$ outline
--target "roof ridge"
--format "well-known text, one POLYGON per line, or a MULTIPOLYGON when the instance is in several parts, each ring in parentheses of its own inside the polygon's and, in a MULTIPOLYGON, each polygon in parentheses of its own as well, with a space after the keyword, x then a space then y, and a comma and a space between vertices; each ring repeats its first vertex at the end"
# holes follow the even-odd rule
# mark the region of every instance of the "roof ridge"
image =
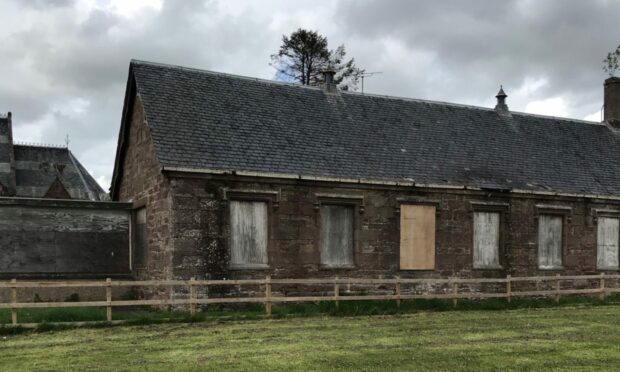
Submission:
MULTIPOLYGON (((131 59, 131 64, 141 64, 201 73, 220 76, 242 79, 252 81, 261 82, 269 84, 289 86, 302 89, 319 90, 323 90, 319 87, 304 85, 288 82, 259 78, 236 74, 220 72, 216 71, 163 63, 147 61, 135 59, 131 59)), ((495 111, 495 108, 435 100, 381 94, 365 93, 352 91, 340 90, 340 94, 347 94, 365 97, 374 97, 386 99, 425 103, 486 111, 495 111)), ((527 116, 555 120, 568 121, 585 124, 596 125, 605 125, 600 122, 591 121, 580 119, 530 113, 510 110, 510 113, 514 115, 527 116)))
POLYGON ((50 144, 32 142, 22 141, 14 141, 13 144, 14 146, 29 147, 43 148, 54 149, 68 150, 68 147, 64 145, 50 144))
MULTIPOLYGON (((485 111, 495 111, 495 108, 488 107, 465 104, 435 100, 398 96, 368 93, 364 93, 352 91, 341 91, 341 93, 362 96, 374 97, 387 99, 407 101, 418 102, 432 104, 451 106, 463 108, 475 109, 485 111)), ((547 115, 537 114, 511 110, 510 113, 522 116, 527 116, 550 119, 569 121, 595 125, 603 125, 602 123, 580 119, 547 115)))
POLYGON ((215 71, 191 67, 187 67, 178 65, 163 63, 140 60, 135 59, 131 59, 131 64, 141 65, 139 64, 162 67, 201 73, 212 75, 235 78, 277 85, 289 86, 302 89, 321 90, 320 87, 305 85, 301 85, 297 83, 266 79, 267 78, 260 78, 243 75, 215 71))
POLYGON ((553 119, 557 120, 570 121, 584 124, 604 126, 606 125, 603 122, 599 122, 582 119, 572 118, 566 117, 562 117, 547 115, 531 113, 522 112, 518 111, 511 111, 511 114, 515 114, 523 116, 528 116, 540 118, 553 119))

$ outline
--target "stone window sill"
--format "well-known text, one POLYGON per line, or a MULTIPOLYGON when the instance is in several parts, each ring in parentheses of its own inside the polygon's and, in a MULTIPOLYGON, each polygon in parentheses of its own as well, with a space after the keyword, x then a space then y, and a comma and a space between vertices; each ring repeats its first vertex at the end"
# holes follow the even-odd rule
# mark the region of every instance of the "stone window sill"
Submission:
POLYGON ((235 270, 264 270, 269 269, 269 265, 267 264, 230 264, 228 269, 235 270))
POLYGON ((499 265, 494 265, 492 266, 482 266, 472 268, 475 270, 502 270, 504 269, 503 266, 499 265))
POLYGON ((319 269, 326 270, 344 269, 347 270, 356 269, 355 265, 333 265, 321 264, 319 269))
POLYGON ((620 271, 620 267, 597 267, 597 270, 602 271, 611 271, 615 272, 620 271))
POLYGON ((562 266, 544 267, 539 266, 538 269, 540 270, 549 271, 553 271, 564 270, 564 267, 562 266))
POLYGON ((434 272, 435 270, 435 268, 427 268, 409 269, 399 268, 399 271, 410 272, 410 271, 421 272, 434 272))

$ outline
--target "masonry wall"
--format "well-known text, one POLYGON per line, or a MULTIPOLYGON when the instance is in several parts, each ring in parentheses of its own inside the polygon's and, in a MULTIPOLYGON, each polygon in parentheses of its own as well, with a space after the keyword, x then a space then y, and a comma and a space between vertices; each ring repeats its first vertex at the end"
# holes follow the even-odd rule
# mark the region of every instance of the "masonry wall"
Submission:
POLYGON ((264 183, 226 179, 172 178, 171 180, 171 241, 173 273, 174 278, 229 278, 262 277, 269 274, 275 277, 329 277, 338 276, 391 277, 397 275, 404 277, 477 277, 565 274, 588 274, 597 272, 596 264, 597 210, 619 210, 618 202, 604 203, 589 199, 491 193, 478 191, 418 189, 376 186, 350 186, 302 181, 264 183), (267 191, 277 193, 277 201, 269 210, 269 227, 268 270, 229 270, 227 265, 229 225, 226 195, 239 190, 267 191), (320 266, 320 215, 317 205, 319 196, 327 194, 363 196, 363 211, 356 212, 354 260, 354 269, 326 269, 320 266), (436 270, 411 271, 399 269, 399 204, 424 202, 436 205, 436 270), (481 208, 501 211, 500 269, 473 269, 473 211, 481 208), (560 213, 564 216, 563 265, 562 270, 539 270, 538 265, 538 217, 539 213, 560 213))
POLYGON ((144 207, 146 211, 147 229, 146 233, 148 243, 147 252, 140 252, 141 247, 137 247, 134 251, 134 258, 140 257, 134 268, 136 278, 168 279, 171 274, 172 260, 169 247, 169 222, 170 208, 169 185, 167 179, 160 173, 160 166, 156 158, 151 138, 151 134, 145 116, 142 102, 139 95, 136 95, 132 109, 125 154, 121 162, 118 194, 116 200, 133 202, 134 209, 144 207))
POLYGON ((39 199, 0 198, 0 277, 8 279, 17 278, 33 279, 38 278, 90 278, 127 277, 131 274, 130 251, 130 205, 117 203, 39 199))

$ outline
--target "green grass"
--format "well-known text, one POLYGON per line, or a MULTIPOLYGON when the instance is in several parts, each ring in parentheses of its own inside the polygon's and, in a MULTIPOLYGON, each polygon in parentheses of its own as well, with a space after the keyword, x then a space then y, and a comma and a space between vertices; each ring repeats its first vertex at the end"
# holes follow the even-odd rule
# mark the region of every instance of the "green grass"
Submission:
MULTIPOLYGON (((63 322, 105 321, 106 317, 106 309, 102 307, 93 307, 89 308, 83 307, 68 307, 66 308, 40 308, 22 309, 18 310, 18 321, 21 323, 40 323, 63 322)), ((113 320, 133 320, 137 321, 156 320, 167 318, 183 318, 183 312, 175 312, 161 311, 144 308, 137 308, 133 309, 124 309, 120 311, 116 310, 113 320)), ((0 312, 0 324, 11 324, 11 311, 3 308, 0 312)))
POLYGON ((423 371, 548 370, 615 370, 620 363, 620 305, 596 306, 587 305, 531 309, 527 308, 513 310, 421 311, 409 314, 366 316, 317 316, 219 322, 177 323, 97 328, 82 328, 38 333, 33 331, 16 335, 6 335, 0 338, 0 370, 13 371, 45 370, 112 371, 146 370, 150 371, 253 370, 419 370, 423 371))
MULTIPOLYGON (((594 297, 563 297, 558 304, 552 299, 514 299, 510 304, 504 299, 472 300, 459 300, 455 308, 451 300, 403 300, 398 307, 395 301, 341 301, 338 307, 334 302, 307 303, 278 305, 273 305, 273 318, 320 316, 324 315, 341 316, 407 314, 422 311, 483 310, 499 310, 583 305, 592 306, 602 306, 620 304, 620 295, 613 295, 602 301, 594 297)), ((164 321, 183 322, 191 322, 217 320, 247 320, 265 318, 264 306, 260 304, 250 304, 241 306, 231 307, 224 305, 211 305, 192 318, 186 309, 170 311, 146 307, 113 308, 113 320, 124 320, 137 324, 160 323, 164 321)), ((18 319, 20 323, 43 323, 68 322, 105 321, 107 311, 102 307, 69 307, 67 308, 35 308, 18 310, 18 319)), ((11 314, 9 309, 0 309, 0 334, 16 332, 8 330, 1 326, 11 324, 11 314)), ((45 329, 50 329, 48 324, 45 329)))
MULTIPOLYGON (((552 298, 533 298, 515 299, 510 303, 503 299, 471 300, 459 300, 454 307, 452 300, 431 299, 427 300, 403 300, 399 306, 393 301, 341 301, 337 308, 334 302, 310 303, 292 304, 274 307, 273 313, 274 317, 283 316, 308 316, 321 315, 344 316, 371 315, 383 315, 412 313, 420 311, 482 310, 501 310, 574 306, 578 305, 593 306, 620 305, 620 295, 614 295, 601 300, 595 297, 586 297, 580 296, 564 297, 557 303, 552 298)), ((262 306, 258 310, 262 311, 262 306)))

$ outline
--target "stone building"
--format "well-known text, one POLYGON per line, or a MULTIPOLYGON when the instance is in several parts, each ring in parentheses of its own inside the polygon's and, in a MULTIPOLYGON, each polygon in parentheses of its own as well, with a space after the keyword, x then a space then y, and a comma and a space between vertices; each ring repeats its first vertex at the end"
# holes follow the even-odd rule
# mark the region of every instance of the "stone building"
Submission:
POLYGON ((418 277, 533 275, 554 273, 579 274, 618 270, 620 204, 620 79, 612 78, 605 81, 605 121, 600 123, 512 112, 508 108, 503 90, 497 95, 498 103, 494 109, 438 102, 337 91, 329 82, 323 87, 308 87, 134 60, 130 65, 111 192, 112 200, 133 202, 136 224, 136 273, 139 278, 244 277, 271 275, 278 277, 389 276, 418 277))
POLYGON ((59 199, 71 199, 96 201, 109 199, 107 194, 74 156, 67 147, 36 145, 23 145, 14 143, 12 132, 12 116, 10 112, 6 115, 0 115, 0 197, 54 198, 59 199))

